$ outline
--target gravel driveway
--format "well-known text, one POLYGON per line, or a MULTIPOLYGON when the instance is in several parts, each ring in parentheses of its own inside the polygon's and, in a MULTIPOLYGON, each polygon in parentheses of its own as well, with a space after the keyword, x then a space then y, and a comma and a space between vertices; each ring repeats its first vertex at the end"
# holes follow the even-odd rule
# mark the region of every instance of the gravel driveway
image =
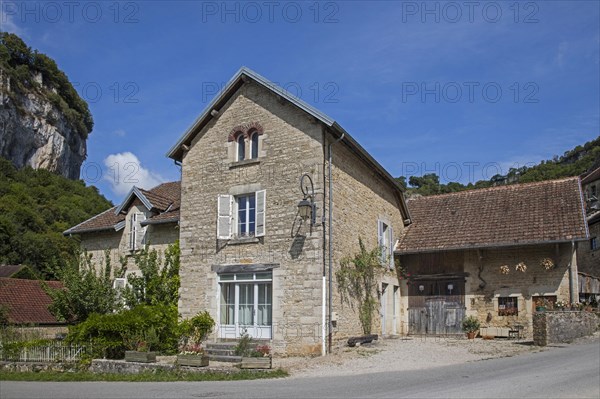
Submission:
MULTIPOLYGON (((391 371, 401 371, 425 369, 435 367, 459 364, 493 358, 513 356, 530 352, 536 352, 553 349, 550 347, 534 347, 531 341, 522 341, 502 339, 486 340, 481 339, 469 340, 461 338, 415 337, 402 337, 395 339, 383 339, 372 344, 354 348, 342 347, 337 348, 333 354, 326 357, 308 358, 294 357, 274 359, 274 367, 282 367, 290 372, 291 378, 306 377, 340 376, 391 371)), ((596 333, 594 337, 582 338, 583 341, 598 341, 600 335, 596 333)))

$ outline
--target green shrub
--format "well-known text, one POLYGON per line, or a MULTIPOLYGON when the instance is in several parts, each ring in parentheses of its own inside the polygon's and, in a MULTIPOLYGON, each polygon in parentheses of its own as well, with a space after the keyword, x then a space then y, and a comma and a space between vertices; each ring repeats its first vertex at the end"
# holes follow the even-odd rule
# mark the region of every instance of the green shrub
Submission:
POLYGON ((141 305, 132 309, 123 311, 119 313, 102 315, 93 314, 84 322, 71 328, 67 338, 69 342, 81 344, 91 344, 93 357, 103 357, 115 359, 123 358, 125 350, 132 348, 134 341, 136 344, 140 337, 152 336, 153 345, 152 349, 167 354, 176 354, 178 339, 177 320, 178 316, 176 306, 155 305, 157 306, 141 305), (155 331, 150 333, 151 329, 155 331))

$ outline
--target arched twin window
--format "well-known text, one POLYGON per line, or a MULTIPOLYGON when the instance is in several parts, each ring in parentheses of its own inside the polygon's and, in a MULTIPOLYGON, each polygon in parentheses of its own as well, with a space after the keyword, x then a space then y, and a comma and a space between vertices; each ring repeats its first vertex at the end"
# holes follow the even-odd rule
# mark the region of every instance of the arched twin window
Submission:
MULTIPOLYGON (((245 135, 240 133, 236 140, 237 152, 237 161, 242 161, 246 159, 246 144, 245 135)), ((250 142, 251 146, 250 150, 250 159, 258 159, 259 137, 259 133, 255 131, 250 134, 250 142)))

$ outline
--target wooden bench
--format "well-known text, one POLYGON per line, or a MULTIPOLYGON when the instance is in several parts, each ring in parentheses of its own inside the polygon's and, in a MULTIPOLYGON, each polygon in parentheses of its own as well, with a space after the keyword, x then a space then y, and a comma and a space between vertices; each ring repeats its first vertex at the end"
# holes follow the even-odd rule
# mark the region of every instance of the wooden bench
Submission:
POLYGON ((374 340, 378 340, 378 335, 376 334, 372 334, 370 335, 366 335, 357 337, 353 337, 349 338, 347 343, 349 347, 354 347, 358 344, 363 345, 361 344, 370 343, 374 340))

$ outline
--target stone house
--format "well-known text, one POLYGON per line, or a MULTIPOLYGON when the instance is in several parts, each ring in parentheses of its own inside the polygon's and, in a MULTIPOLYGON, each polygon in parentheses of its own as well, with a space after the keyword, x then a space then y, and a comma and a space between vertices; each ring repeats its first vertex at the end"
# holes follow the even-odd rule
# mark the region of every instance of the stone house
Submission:
MULTIPOLYGON (((122 203, 103 212, 67 230, 63 234, 68 236, 75 235, 79 237, 82 246, 92 257, 93 262, 97 265, 104 265, 106 251, 108 251, 113 268, 119 266, 121 258, 127 259, 128 273, 136 273, 136 268, 131 257, 140 249, 147 245, 152 249, 164 252, 168 245, 178 241, 179 232, 180 182, 167 182, 159 185, 149 190, 133 187, 122 203)), ((126 283, 126 278, 116 280, 115 284, 119 286, 126 283)))
POLYGON ((577 253, 579 247, 587 245, 588 236, 583 204, 583 194, 578 177, 559 180, 504 186, 410 199, 408 203, 413 222, 401 236, 395 252, 404 270, 411 274, 408 284, 402 283, 403 319, 408 333, 423 334, 461 334, 461 321, 465 316, 476 315, 484 327, 494 328, 492 335, 507 335, 509 331, 521 327, 531 334, 532 315, 539 300, 578 302, 578 274, 577 253))
POLYGON ((579 289, 580 299, 581 302, 595 301, 596 303, 600 302, 600 203, 599 199, 600 193, 600 166, 583 176, 581 182, 584 192, 586 215, 590 238, 588 243, 583 244, 578 252, 579 289))
POLYGON ((398 281, 393 270, 393 246, 410 219, 401 189, 390 175, 334 120, 247 68, 241 68, 167 154, 182 167, 180 232, 181 262, 180 273, 181 281, 179 311, 185 318, 207 309, 218 323, 212 339, 236 339, 246 332, 256 338, 270 341, 276 353, 326 353, 327 336, 333 341, 362 333, 356 308, 343 303, 336 287, 335 273, 342 258, 356 254, 360 237, 368 248, 383 247, 387 271, 377 283, 382 305, 381 315, 373 322, 375 331, 389 336, 400 332, 398 281))

